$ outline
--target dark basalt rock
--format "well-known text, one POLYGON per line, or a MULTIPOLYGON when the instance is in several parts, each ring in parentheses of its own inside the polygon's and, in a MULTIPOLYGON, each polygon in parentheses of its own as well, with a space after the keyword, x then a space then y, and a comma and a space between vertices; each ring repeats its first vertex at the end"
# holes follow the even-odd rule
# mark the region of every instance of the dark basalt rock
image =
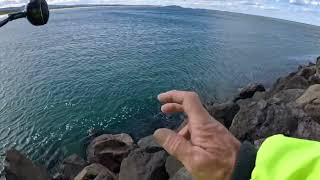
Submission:
POLYGON ((86 161, 79 156, 75 154, 73 154, 65 159, 62 164, 61 168, 62 170, 62 174, 69 179, 74 179, 77 174, 87 165, 86 161))
POLYGON ((155 140, 153 136, 154 135, 150 135, 150 136, 145 137, 139 140, 138 143, 137 143, 140 148, 150 148, 154 147, 161 148, 161 147, 155 140))
POLYGON ((241 89, 240 93, 234 98, 233 102, 235 102, 241 99, 245 99, 252 98, 256 92, 264 92, 266 90, 264 86, 262 84, 252 83, 250 84, 249 84, 245 87, 241 89))
POLYGON ((170 177, 173 177, 176 173, 177 172, 183 167, 183 164, 178 160, 174 157, 172 156, 168 156, 166 160, 165 166, 166 168, 166 170, 170 177))
POLYGON ((5 167, 4 171, 6 179, 7 180, 50 180, 52 179, 44 167, 38 166, 34 164, 31 160, 27 158, 22 154, 18 151, 13 149, 8 151, 7 150, 5 159, 8 163, 5 167))
POLYGON ((87 149, 87 160, 91 163, 99 163, 103 165, 112 171, 116 173, 118 173, 120 169, 121 161, 125 158, 127 157, 130 152, 134 147, 133 140, 128 134, 118 134, 114 135, 110 134, 105 134, 100 136, 99 136, 92 141, 89 145, 87 149))
POLYGON ((227 103, 218 104, 214 104, 210 106, 207 107, 207 109, 210 115, 214 117, 217 120, 222 123, 225 127, 229 128, 230 127, 234 117, 238 112, 240 108, 239 105, 233 102, 225 102, 227 103))
POLYGON ((192 176, 190 174, 185 168, 181 168, 172 178, 169 179, 172 180, 193 180, 192 176))
POLYGON ((304 89, 308 88, 309 84, 308 80, 301 76, 296 75, 296 73, 291 73, 289 76, 280 78, 277 81, 274 85, 273 87, 272 94, 274 94, 282 90, 291 89, 304 89))
POLYGON ((302 110, 298 108, 293 104, 287 104, 279 102, 268 102, 263 100, 257 101, 253 101, 247 100, 247 101, 240 103, 240 112, 236 115, 230 128, 230 130, 238 139, 242 140, 248 140, 252 142, 257 139, 266 138, 272 135, 282 133, 280 134, 293 135, 297 129, 298 125, 298 120, 306 116, 302 110))
POLYGON ((119 180, 167 180, 170 178, 169 177, 166 171, 165 166, 166 157, 168 156, 166 152, 160 148, 138 148, 131 152, 127 158, 123 160, 121 164, 121 168, 119 176, 119 180))
POLYGON ((115 180, 117 179, 114 173, 109 170, 105 167, 103 165, 94 163, 84 168, 74 179, 75 180, 115 180))
POLYGON ((320 123, 320 84, 316 84, 309 87, 302 96, 297 99, 296 102, 303 108, 305 112, 309 115, 315 120, 319 123, 320 123))

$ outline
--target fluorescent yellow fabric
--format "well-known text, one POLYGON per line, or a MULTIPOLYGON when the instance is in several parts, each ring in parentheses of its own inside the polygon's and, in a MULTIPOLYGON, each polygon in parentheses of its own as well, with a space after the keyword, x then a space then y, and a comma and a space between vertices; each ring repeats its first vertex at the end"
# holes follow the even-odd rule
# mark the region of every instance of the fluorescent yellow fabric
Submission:
POLYGON ((251 180, 320 180, 320 142, 305 140, 298 139, 286 137, 282 135, 276 135, 267 139, 262 145, 258 151, 256 161, 256 165, 252 173, 251 180))

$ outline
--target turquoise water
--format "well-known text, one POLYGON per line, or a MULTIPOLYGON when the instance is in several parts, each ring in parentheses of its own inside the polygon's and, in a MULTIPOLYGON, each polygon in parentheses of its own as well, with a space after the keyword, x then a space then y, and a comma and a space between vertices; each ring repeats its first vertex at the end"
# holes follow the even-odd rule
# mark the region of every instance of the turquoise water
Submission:
POLYGON ((305 63, 320 55, 320 27, 273 19, 207 10, 185 9, 173 7, 116 6, 118 7, 106 7, 57 10, 52 12, 49 24, 40 28, 31 26, 24 20, 13 22, 0 30, 0 153, 3 154, 6 149, 14 147, 29 155, 34 160, 51 168, 65 156, 74 152, 82 154, 88 131, 93 128, 106 132, 126 132, 137 138, 150 134, 154 129, 166 126, 175 127, 174 118, 164 116, 159 111, 160 106, 156 100, 156 95, 163 91, 174 89, 193 90, 198 92, 204 100, 222 101, 226 99, 240 87, 252 81, 257 81, 269 85, 279 76, 295 69, 297 65, 305 63))

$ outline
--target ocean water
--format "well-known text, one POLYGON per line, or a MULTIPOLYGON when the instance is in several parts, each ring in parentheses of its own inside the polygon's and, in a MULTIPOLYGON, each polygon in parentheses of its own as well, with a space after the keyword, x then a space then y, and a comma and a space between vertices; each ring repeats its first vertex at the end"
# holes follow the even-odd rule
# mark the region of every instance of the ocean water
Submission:
POLYGON ((174 127, 178 118, 162 115, 159 110, 160 106, 156 99, 158 93, 172 89, 191 90, 198 92, 204 101, 222 101, 231 97, 238 88, 252 81, 263 83, 268 86, 279 76, 294 70, 298 65, 313 61, 320 52, 320 27, 280 20, 254 16, 207 10, 187 9, 175 7, 119 6, 71 9, 52 11, 49 24, 42 27, 33 27, 25 20, 19 20, 9 24, 0 30, 0 159, 3 160, 3 155, 6 149, 15 148, 24 152, 32 159, 52 169, 64 157, 72 153, 84 154, 86 137, 91 130, 116 133, 121 132, 129 133, 137 139, 150 134, 158 127, 174 127))

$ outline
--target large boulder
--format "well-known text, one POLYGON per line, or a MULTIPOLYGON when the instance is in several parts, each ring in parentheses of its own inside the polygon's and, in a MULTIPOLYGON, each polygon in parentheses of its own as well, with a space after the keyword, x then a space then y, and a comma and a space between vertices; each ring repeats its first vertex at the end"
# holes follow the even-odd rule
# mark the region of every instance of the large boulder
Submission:
POLYGON ((319 124, 314 121, 315 117, 319 117, 317 113, 320 109, 315 109, 318 105, 317 97, 320 97, 320 85, 311 86, 304 94, 304 90, 298 89, 292 89, 280 90, 268 99, 256 100, 258 99, 248 99, 239 101, 240 109, 233 121, 230 130, 239 140, 248 140, 252 142, 256 141, 255 145, 260 146, 260 144, 257 140, 263 139, 275 134, 284 134, 290 136, 307 139, 316 140, 320 140, 320 135, 319 124), (314 109, 311 108, 311 104, 312 106, 314 109))
POLYGON ((273 102, 281 102, 286 103, 293 102, 303 94, 305 90, 301 89, 288 89, 280 91, 275 94, 274 95, 271 99, 273 102))
POLYGON ((168 156, 166 160, 165 166, 166 168, 166 170, 170 177, 173 177, 176 173, 178 171, 183 167, 183 164, 178 160, 174 157, 172 156, 168 156))
POLYGON ((309 79, 309 77, 314 76, 312 75, 316 74, 316 70, 315 66, 306 66, 308 67, 304 67, 300 69, 297 73, 298 76, 301 76, 305 78, 305 79, 309 79))
POLYGON ((320 141, 320 124, 316 122, 310 118, 305 118, 300 121, 299 122, 296 132, 292 135, 294 137, 306 139, 318 141, 320 141))
POLYGON ((156 147, 161 148, 161 147, 155 140, 153 136, 154 135, 151 135, 140 139, 137 144, 139 144, 137 145, 141 148, 149 148, 156 147))
POLYGON ((114 173, 109 170, 105 167, 103 165, 94 163, 84 168, 74 179, 75 180, 115 180, 117 179, 114 173))
POLYGON ((307 89, 309 85, 309 83, 307 79, 306 79, 302 76, 300 76, 295 73, 290 73, 288 76, 279 78, 273 86, 272 90, 272 94, 274 94, 282 90, 291 89, 307 89))
POLYGON ((85 160, 79 156, 75 154, 74 154, 64 159, 64 160, 62 164, 61 170, 63 175, 69 179, 74 179, 75 177, 87 164, 85 160))
POLYGON ((112 171, 117 173, 120 169, 121 161, 125 158, 127 157, 130 152, 134 147, 134 143, 132 138, 127 134, 118 134, 114 135, 110 134, 106 134, 99 136, 92 140, 87 149, 87 160, 91 163, 99 163, 103 165, 112 171))
POLYGON ((308 80, 310 85, 319 84, 320 84, 320 74, 315 74, 311 76, 310 76, 308 80))
POLYGON ((56 173, 53 177, 52 179, 55 180, 71 180, 69 178, 64 175, 60 173, 56 173))
POLYGON ((119 175, 119 180, 167 180, 169 177, 166 171, 165 167, 165 163, 167 155, 167 154, 163 149, 154 147, 152 148, 140 148, 136 149, 130 153, 128 157, 122 161, 121 167, 119 175))
POLYGON ((315 66, 317 75, 318 74, 320 74, 320 56, 319 56, 316 61, 316 65, 315 66))
POLYGON ((235 97, 233 101, 235 102, 241 99, 243 99, 252 98, 256 92, 263 92, 265 91, 265 87, 261 84, 255 83, 251 83, 249 84, 245 87, 241 89, 239 94, 235 97))
POLYGON ((212 116, 224 125, 225 127, 229 128, 232 122, 234 117, 238 112, 240 108, 239 105, 233 102, 225 102, 227 103, 218 104, 214 104, 207 107, 207 109, 210 115, 212 116))
POLYGON ((6 180, 51 180, 51 178, 45 168, 40 166, 35 165, 32 161, 27 158, 22 154, 18 151, 13 149, 12 150, 8 150, 6 153, 5 159, 7 163, 4 170, 5 174, 6 180))
POLYGON ((174 176, 169 179, 172 180, 194 180, 193 178, 190 174, 185 168, 181 168, 174 176))
POLYGON ((309 87, 302 96, 297 99, 296 102, 301 106, 302 106, 306 113, 312 117, 317 121, 320 123, 320 84, 316 84, 309 87))
POLYGON ((303 111, 293 106, 295 105, 276 102, 277 103, 270 103, 264 100, 256 101, 252 101, 248 100, 240 103, 240 110, 237 115, 236 115, 230 128, 230 130, 238 139, 242 140, 248 140, 252 142, 256 140, 268 137, 272 135, 280 133, 289 135, 293 133, 297 128, 298 124, 297 120, 304 116, 303 111))

